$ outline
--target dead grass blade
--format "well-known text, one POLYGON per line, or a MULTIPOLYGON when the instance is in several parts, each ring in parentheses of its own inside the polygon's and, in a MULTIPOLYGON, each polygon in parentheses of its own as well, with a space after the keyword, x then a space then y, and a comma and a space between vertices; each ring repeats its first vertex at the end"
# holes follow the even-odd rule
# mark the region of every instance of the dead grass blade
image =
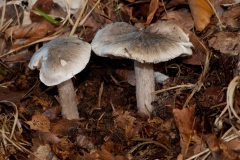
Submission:
MULTIPOLYGON (((234 92, 237 86, 239 85, 240 81, 240 76, 237 76, 229 83, 227 91, 227 103, 226 107, 222 110, 221 114, 217 117, 214 123, 214 126, 215 124, 216 128, 220 128, 222 127, 222 123, 221 118, 226 112, 228 110, 229 115, 229 119, 236 118, 239 120, 240 120, 240 118, 237 114, 233 107, 234 101, 234 92)), ((222 137, 221 138, 224 142, 228 142, 236 138, 240 137, 240 130, 237 130, 232 124, 232 127, 226 131, 222 137)), ((191 160, 199 157, 205 154, 206 154, 205 157, 207 157, 211 152, 209 148, 205 150, 187 159, 187 160, 191 160)))
POLYGON ((205 48, 207 56, 206 54, 206 58, 203 70, 198 81, 195 85, 194 89, 193 90, 189 97, 187 99, 183 107, 183 108, 187 106, 190 100, 196 92, 199 92, 202 87, 207 75, 209 68, 209 64, 212 54, 205 46, 200 40, 199 42, 203 47, 204 48, 205 48))
MULTIPOLYGON (((15 141, 14 142, 13 136, 16 129, 16 126, 18 126, 18 129, 21 134, 22 130, 18 117, 18 112, 16 104, 13 104, 15 103, 9 101, 3 100, 4 101, 0 101, 0 103, 9 103, 13 106, 15 110, 15 114, 13 116, 14 118, 13 125, 10 125, 10 127, 8 122, 11 121, 11 117, 12 116, 6 115, 5 114, 1 124, 2 125, 0 131, 1 134, 0 135, 2 139, 3 143, 3 145, 9 145, 8 142, 19 150, 23 152, 24 152, 35 155, 33 153, 24 147, 23 148, 22 144, 26 144, 29 145, 29 144, 24 142, 24 143, 19 142, 15 141), (11 130, 11 133, 8 132, 8 130, 11 130)), ((11 123, 13 122, 9 122, 11 123)))
POLYGON ((86 0, 86 1, 83 8, 82 9, 73 27, 71 31, 69 36, 72 36, 74 33, 78 25, 78 24, 82 17, 88 3, 88 0, 86 0))
POLYGON ((234 93, 235 89, 239 83, 240 81, 240 76, 236 76, 229 84, 227 91, 227 104, 225 108, 224 108, 219 116, 220 117, 217 117, 214 123, 214 125, 218 128, 220 121, 221 117, 224 115, 227 110, 228 110, 229 114, 229 118, 231 119, 233 118, 232 114, 235 115, 233 116, 239 120, 240 120, 240 118, 235 111, 233 107, 234 93))
POLYGON ((4 0, 3 8, 2 13, 0 24, 0 27, 2 27, 4 19, 6 8, 6 0, 4 0))

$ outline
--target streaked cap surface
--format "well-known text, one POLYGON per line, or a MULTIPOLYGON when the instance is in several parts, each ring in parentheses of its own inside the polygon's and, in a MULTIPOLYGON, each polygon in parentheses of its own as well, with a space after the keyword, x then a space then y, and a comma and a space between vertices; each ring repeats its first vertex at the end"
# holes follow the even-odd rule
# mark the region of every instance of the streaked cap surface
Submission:
POLYGON ((154 25, 145 29, 139 29, 135 27, 124 22, 118 22, 112 23, 97 32, 91 44, 93 51, 98 55, 104 57, 120 57, 132 59, 144 63, 155 63, 167 61, 177 57, 181 55, 191 55, 192 51, 190 47, 192 47, 192 44, 189 40, 188 36, 179 26, 172 22, 164 21, 160 21, 154 25))

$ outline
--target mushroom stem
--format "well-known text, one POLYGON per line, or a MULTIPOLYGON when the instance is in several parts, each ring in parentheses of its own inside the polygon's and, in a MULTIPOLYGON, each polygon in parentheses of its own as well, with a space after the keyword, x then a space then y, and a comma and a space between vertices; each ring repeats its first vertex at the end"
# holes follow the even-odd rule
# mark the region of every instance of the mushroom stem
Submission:
POLYGON ((80 118, 79 117, 79 115, 76 102, 76 93, 75 93, 73 84, 71 79, 70 79, 63 82, 58 85, 59 98, 60 104, 62 108, 62 114, 63 118, 65 118, 69 120, 74 119, 80 118))
POLYGON ((155 96, 150 94, 155 91, 155 81, 153 68, 153 64, 147 63, 142 63, 135 61, 134 62, 135 73, 136 79, 136 95, 137 105, 139 112, 144 114, 147 115, 151 114, 152 110, 153 112, 153 107, 151 104, 152 101, 154 101, 155 96))

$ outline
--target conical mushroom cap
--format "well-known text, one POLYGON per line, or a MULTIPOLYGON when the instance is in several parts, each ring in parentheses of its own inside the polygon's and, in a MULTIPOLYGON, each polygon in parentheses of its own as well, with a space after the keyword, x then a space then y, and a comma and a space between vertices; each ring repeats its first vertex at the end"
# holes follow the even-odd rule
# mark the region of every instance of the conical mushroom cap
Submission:
POLYGON ((182 29, 179 26, 172 22, 165 21, 161 21, 152 26, 142 30, 135 27, 126 23, 122 22, 111 23, 102 29, 97 32, 91 44, 93 50, 97 55, 105 57, 122 57, 131 59, 136 60, 140 62, 153 63, 163 62, 177 57, 181 55, 191 55, 193 51, 189 48, 193 45, 189 40, 188 35, 184 33, 182 29))
POLYGON ((75 75, 83 70, 89 61, 90 57, 91 49, 91 45, 88 43, 83 41, 76 37, 69 37, 67 38, 61 38, 53 40, 46 44, 37 51, 32 57, 29 64, 29 68, 34 69, 36 68, 40 70, 40 79, 45 85, 50 86, 57 85, 71 78, 75 75))

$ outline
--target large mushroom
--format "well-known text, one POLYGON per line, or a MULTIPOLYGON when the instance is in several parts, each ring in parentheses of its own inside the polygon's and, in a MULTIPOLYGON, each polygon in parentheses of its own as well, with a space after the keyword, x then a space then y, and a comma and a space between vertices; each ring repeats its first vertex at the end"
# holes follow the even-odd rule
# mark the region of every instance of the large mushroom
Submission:
POLYGON ((122 57, 132 59, 134 60, 134 64, 136 79, 136 93, 137 105, 139 112, 148 115, 153 111, 153 107, 150 103, 156 98, 151 93, 155 91, 155 84, 153 68, 153 63, 168 61, 181 55, 191 55, 192 53, 191 48, 192 44, 189 40, 188 35, 184 33, 182 29, 179 26, 172 22, 166 21, 160 21, 154 25, 145 29, 139 29, 133 26, 123 22, 112 23, 97 32, 94 38, 91 43, 92 49, 98 56, 107 57, 122 57))
POLYGON ((40 70, 40 79, 44 84, 48 86, 52 86, 57 85, 58 87, 60 105, 62 108, 62 114, 63 118, 66 118, 70 120, 79 118, 78 110, 76 102, 76 96, 71 78, 75 75, 83 70, 89 61, 90 57, 91 49, 91 45, 88 43, 83 41, 76 37, 69 37, 67 38, 61 38, 53 40, 46 44, 42 47, 33 55, 29 64, 29 68, 34 69, 36 68, 40 70))

